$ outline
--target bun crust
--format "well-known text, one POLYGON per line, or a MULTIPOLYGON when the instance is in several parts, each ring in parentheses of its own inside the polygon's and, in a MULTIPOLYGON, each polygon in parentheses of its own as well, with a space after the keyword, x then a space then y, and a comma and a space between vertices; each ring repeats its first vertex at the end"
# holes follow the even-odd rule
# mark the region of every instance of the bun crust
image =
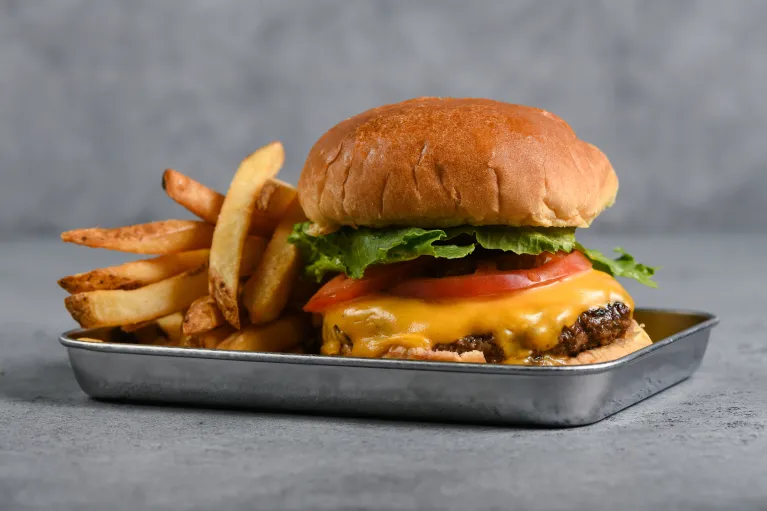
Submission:
POLYGON ((619 339, 608 345, 595 349, 584 351, 573 357, 566 359, 565 365, 579 365, 600 363, 615 360, 627 355, 652 344, 651 339, 641 326, 634 321, 633 326, 622 339, 619 339))
MULTIPOLYGON (((652 344, 651 340, 643 328, 633 321, 632 326, 624 337, 608 345, 595 349, 584 351, 573 357, 569 357, 555 364, 550 363, 545 365, 576 365, 593 364, 615 360, 627 355, 652 344)), ((480 351, 473 351, 460 354, 446 351, 434 351, 421 348, 391 348, 384 358, 388 358, 450 362, 461 362, 486 363, 484 354, 480 351)))
POLYGON ((460 225, 483 225, 585 227, 606 207, 612 205, 618 188, 617 178, 607 157, 596 147, 578 139, 568 124, 555 115, 540 109, 482 99, 458 99, 425 97, 372 109, 339 123, 319 139, 309 153, 298 186, 301 204, 308 218, 317 224, 321 231, 331 231, 343 225, 381 227, 395 225, 426 227, 444 227, 460 225))

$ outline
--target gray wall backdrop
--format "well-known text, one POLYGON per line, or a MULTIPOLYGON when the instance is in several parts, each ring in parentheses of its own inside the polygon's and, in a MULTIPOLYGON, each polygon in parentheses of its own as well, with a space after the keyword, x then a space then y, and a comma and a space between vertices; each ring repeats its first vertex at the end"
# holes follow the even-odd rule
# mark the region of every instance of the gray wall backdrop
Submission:
POLYGON ((617 205, 596 222, 599 230, 767 230, 767 2, 761 1, 546 1, 386 2, 209 0, 195 1, 0 0, 0 237, 52 234, 62 229, 99 224, 106 226, 185 216, 160 190, 160 172, 172 166, 224 191, 240 158, 271 139, 282 139, 288 151, 284 179, 295 183, 308 148, 329 126, 368 107, 421 95, 479 96, 543 107, 563 116, 583 138, 601 147, 610 156, 622 183, 617 205))

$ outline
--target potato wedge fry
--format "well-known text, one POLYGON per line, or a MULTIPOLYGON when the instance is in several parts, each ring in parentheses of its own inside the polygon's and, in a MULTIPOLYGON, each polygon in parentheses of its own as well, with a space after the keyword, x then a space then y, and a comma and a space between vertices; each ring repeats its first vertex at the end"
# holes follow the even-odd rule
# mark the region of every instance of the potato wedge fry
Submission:
POLYGON ((297 191, 293 186, 279 179, 273 178, 267 181, 261 190, 255 205, 254 216, 262 216, 274 220, 273 228, 276 227, 277 222, 285 215, 290 205, 297 196, 297 191))
POLYGON ((298 316, 286 316, 265 325, 250 325, 241 330, 234 333, 218 345, 218 349, 245 351, 274 352, 284 352, 298 345, 306 335, 306 320, 298 316))
POLYGON ((185 309, 197 298, 207 293, 207 263, 197 268, 135 290, 101 290, 70 295, 65 300, 65 305, 75 321, 85 328, 124 325, 152 320, 185 309))
MULTIPOLYGON (((164 172, 162 182, 163 188, 170 198, 206 222, 216 225, 224 200, 224 196, 216 191, 173 169, 168 169, 164 172)), ((270 236, 292 200, 296 197, 297 192, 293 186, 276 179, 271 179, 266 181, 257 198, 252 215, 249 231, 253 235, 270 236)))
POLYGON ((298 200, 294 200, 285 217, 281 220, 268 245, 261 262, 257 270, 244 286, 243 297, 243 303, 248 312, 252 325, 267 323, 276 319, 285 307, 298 277, 301 263, 299 251, 295 245, 288 243, 287 239, 293 229, 294 224, 305 219, 298 200))
POLYGON ((244 243, 247 235, 251 217, 259 193, 267 179, 274 177, 284 163, 284 150, 282 144, 275 142, 260 149, 243 160, 233 179, 216 224, 211 247, 209 277, 209 292, 214 298, 224 316, 234 328, 240 328, 239 293, 239 277, 244 243))
POLYGON ((226 320, 212 297, 208 296, 204 296, 194 301, 187 311, 183 319, 182 331, 184 335, 192 335, 204 333, 226 324, 226 320))
POLYGON ((196 348, 200 347, 199 342, 196 336, 191 336, 182 334, 180 338, 172 343, 174 344, 168 344, 168 346, 173 346, 191 348, 196 348))
MULTIPOLYGON (((65 277, 58 281, 59 285, 71 294, 98 290, 135 289, 167 278, 198 267, 206 262, 209 257, 209 248, 160 256, 155 258, 130 262, 121 265, 98 269, 65 277)), ((260 241, 255 242, 251 250, 258 250, 259 243, 265 247, 265 241, 261 238, 253 238, 260 241)))
POLYGON ((176 312, 169 315, 161 317, 156 320, 157 325, 165 334, 170 341, 179 344, 182 338, 182 325, 184 318, 184 314, 181 312, 176 312))
POLYGON ((214 228, 205 222, 186 220, 166 220, 162 221, 110 229, 100 228, 90 228, 67 231, 61 234, 62 241, 86 246, 139 254, 169 254, 205 248, 210 248, 214 228))
POLYGON ((213 349, 217 348, 219 344, 236 332, 231 326, 227 324, 214 330, 193 336, 197 341, 196 346, 208 349, 213 349))

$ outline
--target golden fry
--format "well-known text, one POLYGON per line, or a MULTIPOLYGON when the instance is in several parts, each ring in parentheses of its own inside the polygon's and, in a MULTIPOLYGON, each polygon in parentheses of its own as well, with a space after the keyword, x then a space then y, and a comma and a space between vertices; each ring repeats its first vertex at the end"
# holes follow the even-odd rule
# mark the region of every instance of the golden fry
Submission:
POLYGON ((182 324, 185 316, 179 311, 163 317, 158 318, 156 321, 157 326, 164 332, 170 342, 177 344, 182 340, 182 324))
POLYGON ((204 296, 194 301, 189 308, 184 316, 182 329, 184 335, 193 335, 207 332, 226 324, 226 320, 212 297, 208 296, 204 296))
POLYGON ((205 222, 186 220, 167 220, 162 221, 110 229, 100 228, 90 228, 67 231, 61 234, 62 241, 86 246, 139 254, 169 254, 206 248, 210 247, 213 235, 213 227, 205 222))
POLYGON ((297 197, 297 191, 293 186, 278 179, 274 178, 266 181, 258 196, 255 206, 253 217, 265 217, 275 221, 272 225, 272 230, 276 227, 277 223, 287 212, 290 205, 297 197))
MULTIPOLYGON (((200 249, 161 256, 155 258, 130 262, 121 265, 98 269, 62 278, 58 281, 59 285, 71 294, 98 290, 135 289, 167 278, 200 266, 209 259, 209 249, 200 249)), ((256 248, 259 243, 266 246, 262 238, 256 238, 263 241, 255 243, 256 248)))
POLYGON ((236 332, 231 326, 227 324, 211 331, 202 333, 195 336, 197 342, 196 346, 208 349, 215 349, 226 339, 236 332))
MULTIPOLYGON (((216 224, 224 201, 224 196, 216 191, 173 169, 167 169, 163 175, 163 187, 169 197, 203 220, 211 224, 216 224)), ((280 219, 284 214, 289 204, 296 196, 296 189, 288 184, 276 179, 269 179, 265 183, 256 200, 252 214, 249 230, 251 234, 269 237, 280 219)))
POLYGON ((267 239, 262 237, 248 236, 243 244, 239 275, 242 277, 249 277, 256 271, 265 251, 267 244, 267 239))
POLYGON ((250 319, 252 324, 263 324, 275 320, 283 310, 297 281, 301 263, 299 251, 295 245, 288 243, 287 239, 292 231, 294 224, 305 219, 299 203, 296 199, 291 205, 287 214, 280 222, 269 243, 259 266, 254 274, 245 285, 243 295, 243 303, 249 314, 250 319))
POLYGON ((245 351, 272 352, 284 352, 297 346, 303 339, 306 333, 306 319, 296 316, 288 316, 264 325, 250 325, 241 330, 234 333, 218 345, 218 349, 245 351))
POLYGON ((243 160, 233 179, 216 223, 211 247, 209 277, 209 290, 227 321, 236 328, 240 328, 240 315, 238 299, 239 293, 239 278, 243 249, 255 203, 265 182, 276 175, 284 162, 284 150, 280 142, 275 142, 260 149, 243 160))
POLYGON ((101 290, 70 295, 65 300, 65 305, 75 321, 85 328, 126 325, 152 320, 185 309, 197 298, 207 293, 207 263, 195 269, 135 290, 101 290))

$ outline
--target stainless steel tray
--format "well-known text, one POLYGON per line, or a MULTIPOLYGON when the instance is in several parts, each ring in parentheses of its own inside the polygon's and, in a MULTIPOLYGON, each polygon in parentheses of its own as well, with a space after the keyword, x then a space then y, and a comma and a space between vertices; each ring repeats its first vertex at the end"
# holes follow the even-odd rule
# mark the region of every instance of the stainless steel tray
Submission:
POLYGON ((448 363, 328 357, 322 356, 226 351, 83 342, 74 338, 87 335, 86 329, 63 333, 59 340, 67 348, 74 373, 83 391, 95 399, 284 411, 326 414, 550 426, 573 426, 594 423, 688 378, 700 365, 708 343, 711 329, 719 322, 715 316, 701 312, 637 309, 635 316, 656 343, 621 359, 605 363, 565 367, 539 367, 448 363))

